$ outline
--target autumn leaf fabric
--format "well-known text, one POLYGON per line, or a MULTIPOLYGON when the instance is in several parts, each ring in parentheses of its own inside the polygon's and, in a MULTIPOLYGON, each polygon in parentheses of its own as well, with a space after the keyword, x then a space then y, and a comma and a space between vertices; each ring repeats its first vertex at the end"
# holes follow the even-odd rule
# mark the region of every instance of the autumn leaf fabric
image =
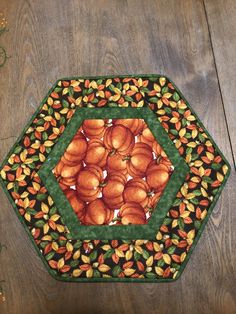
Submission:
MULTIPOLYGON (((156 282, 164 280, 171 281, 179 277, 204 227, 206 221, 229 175, 229 165, 220 151, 181 93, 167 77, 155 75, 129 76, 86 78, 68 78, 57 81, 27 126, 3 163, 0 173, 2 185, 31 238, 48 271, 57 279, 69 281, 152 281, 156 282), (118 239, 106 240, 95 239, 85 240, 73 239, 53 199, 46 188, 38 173, 41 167, 50 156, 60 137, 64 133, 74 113, 83 107, 98 109, 102 107, 113 108, 138 108, 147 107, 153 111, 178 152, 189 166, 189 171, 170 208, 160 227, 156 232, 155 239, 122 240, 118 239)), ((87 124, 74 140, 80 142, 81 157, 76 156, 69 159, 74 165, 78 175, 75 183, 73 176, 66 177, 67 184, 76 184, 80 173, 87 167, 94 167, 86 151, 88 144, 82 143, 85 136, 94 136, 87 124), (86 166, 79 164, 82 157, 87 160, 86 166)), ((109 149, 108 155, 115 146, 108 133, 105 144, 91 138, 93 149, 99 145, 109 149)), ((100 185, 101 172, 95 166, 92 171, 100 185)), ((124 149, 130 155, 136 144, 131 141, 124 149)), ((99 167, 103 169, 106 157, 105 151, 99 160, 99 167)), ((143 181, 153 188, 152 170, 149 179, 143 181)), ((102 124, 96 129, 96 134, 105 134, 102 124)), ((165 158, 157 143, 155 149, 161 157, 165 158)), ((110 222, 110 215, 106 213, 102 222, 110 222)), ((134 175, 140 170, 130 167, 129 171, 134 175)), ((72 202, 73 194, 66 191, 68 200, 72 202)), ((60 176, 63 167, 55 170, 55 175, 60 176)), ((145 143, 146 134, 140 133, 143 138, 139 143, 145 143)), ((102 204, 96 204, 89 209, 91 212, 102 204)), ((78 213, 79 219, 83 219, 83 215, 79 208, 78 213)), ((86 194, 83 189, 78 192, 82 197, 86 194)), ((114 176, 112 180, 122 180, 119 174, 119 178, 114 176)), ((125 176, 125 167, 119 172, 125 176)), ((113 128, 122 124, 111 123, 113 128)), ((111 169, 114 165, 114 161, 107 166, 111 169)), ((73 156, 68 145, 68 154, 73 156)), ((90 215, 87 221, 92 222, 90 215)), ((127 131, 126 138, 130 138, 127 131)), ((138 125, 133 129, 138 130, 138 125)))

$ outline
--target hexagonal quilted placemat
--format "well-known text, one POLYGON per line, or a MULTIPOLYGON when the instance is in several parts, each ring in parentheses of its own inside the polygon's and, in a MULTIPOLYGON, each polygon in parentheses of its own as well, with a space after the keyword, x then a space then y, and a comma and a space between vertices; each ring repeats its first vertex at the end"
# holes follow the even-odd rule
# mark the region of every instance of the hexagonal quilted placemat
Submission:
POLYGON ((18 216, 28 233, 47 269, 56 279, 67 281, 131 281, 148 282, 173 281, 180 276, 197 242, 213 208, 229 176, 230 166, 217 146, 177 87, 166 77, 158 75, 137 75, 108 77, 68 78, 58 80, 49 92, 4 161, 0 172, 2 185, 18 216))

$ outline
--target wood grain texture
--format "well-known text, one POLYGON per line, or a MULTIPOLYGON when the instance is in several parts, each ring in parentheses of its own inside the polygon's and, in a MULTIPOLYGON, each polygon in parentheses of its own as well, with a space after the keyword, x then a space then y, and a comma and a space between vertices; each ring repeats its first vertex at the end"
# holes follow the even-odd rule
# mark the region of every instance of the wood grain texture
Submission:
MULTIPOLYGON (((39 1, 11 0, 1 0, 0 8, 7 16, 11 30, 0 39, 11 57, 0 71, 0 109, 2 126, 0 132, 0 162, 16 139, 11 136, 18 135, 51 85, 57 79, 65 76, 146 73, 163 73, 172 78, 187 98, 231 164, 233 164, 232 156, 219 89, 203 2, 196 0, 143 1, 139 0, 102 0, 98 1, 46 0, 39 1)), ((80 284, 59 282, 50 277, 46 271, 2 190, 0 192, 1 207, 0 212, 0 241, 9 247, 0 254, 0 278, 7 280, 4 285, 7 301, 0 305, 0 313, 40 314, 45 313, 192 313, 235 313, 236 309, 235 297, 236 287, 236 234, 234 230, 236 224, 235 199, 236 175, 233 173, 189 262, 181 278, 176 283, 152 284, 107 283, 80 284)))
POLYGON ((236 127, 235 129, 236 111, 235 101, 236 95, 235 83, 236 63, 236 43, 235 39, 236 29, 236 24, 235 20, 236 12, 236 2, 233 0, 218 0, 214 1, 208 0, 204 0, 210 30, 213 49, 219 80, 226 116, 234 158, 234 163, 236 160, 236 127))

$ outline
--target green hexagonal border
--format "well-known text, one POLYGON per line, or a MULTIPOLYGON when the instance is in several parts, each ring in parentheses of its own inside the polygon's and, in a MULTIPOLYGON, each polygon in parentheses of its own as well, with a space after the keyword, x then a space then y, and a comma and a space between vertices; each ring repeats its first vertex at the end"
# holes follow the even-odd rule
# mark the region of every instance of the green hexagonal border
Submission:
POLYGON ((120 78, 133 78, 137 79, 142 78, 148 79, 152 82, 156 81, 162 78, 166 79, 173 87, 173 88, 191 111, 195 117, 199 127, 203 129, 218 154, 223 160, 222 165, 227 166, 227 170, 225 174, 222 182, 219 188, 215 191, 213 200, 207 207, 207 212, 206 216, 203 220, 195 238, 189 250, 185 251, 187 255, 183 262, 182 261, 178 271, 177 276, 165 278, 159 276, 156 278, 145 277, 140 279, 138 278, 120 278, 116 277, 104 278, 105 277, 100 278, 92 277, 94 278, 74 277, 65 277, 60 273, 58 273, 49 266, 45 258, 42 254, 31 233, 24 218, 19 212, 18 207, 11 194, 11 192, 7 187, 6 181, 0 174, 0 182, 19 219, 29 236, 32 243, 49 273, 56 279, 61 281, 92 282, 96 282, 101 281, 105 282, 109 281, 122 282, 172 282, 178 279, 181 275, 195 248, 216 203, 229 177, 231 169, 230 165, 209 133, 206 129, 189 103, 174 83, 167 76, 156 74, 142 74, 138 75, 118 75, 96 76, 77 77, 63 78, 57 81, 50 89, 38 108, 21 133, 16 142, 11 149, 2 163, 0 170, 8 163, 8 159, 13 152, 19 147, 19 143, 25 134, 30 125, 42 109, 44 103, 57 86, 62 80, 80 80, 91 79, 89 80, 120 78))
POLYGON ((89 108, 77 108, 70 122, 57 143, 38 172, 39 177, 41 178, 53 200, 70 232, 73 239, 89 239, 106 240, 119 239, 132 240, 140 238, 145 239, 154 239, 156 231, 160 226, 173 202, 179 189, 183 183, 188 172, 189 168, 185 161, 181 156, 159 121, 148 107, 143 108, 101 108, 97 109, 89 108), (105 225, 103 226, 87 226, 78 224, 78 219, 52 172, 53 169, 59 161, 70 142, 79 128, 83 120, 88 119, 110 119, 119 118, 135 118, 144 119, 158 142, 162 147, 171 161, 174 167, 174 171, 148 223, 144 225, 114 226, 105 225))

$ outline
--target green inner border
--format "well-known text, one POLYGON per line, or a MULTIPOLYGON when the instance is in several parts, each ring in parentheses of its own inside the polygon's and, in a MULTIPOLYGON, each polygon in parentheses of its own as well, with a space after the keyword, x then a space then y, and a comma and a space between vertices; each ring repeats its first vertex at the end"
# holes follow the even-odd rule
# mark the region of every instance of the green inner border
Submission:
POLYGON ((85 283, 94 282, 123 282, 128 283, 132 282, 139 283, 153 283, 174 282, 181 276, 196 246, 207 223, 215 205, 221 193, 225 186, 231 171, 231 167, 221 151, 195 112, 192 107, 181 92, 169 77, 161 74, 146 74, 132 75, 127 74, 123 75, 115 75, 95 76, 73 77, 62 78, 56 81, 56 82, 48 92, 38 108, 29 121, 19 136, 16 142, 13 146, 0 166, 0 170, 2 169, 21 139, 24 134, 40 111, 45 102, 58 83, 63 80, 96 79, 114 78, 116 77, 123 78, 127 77, 132 78, 140 78, 144 77, 148 79, 157 79, 164 76, 174 87, 180 96, 185 102, 192 112, 200 126, 203 128, 205 133, 206 133, 219 154, 222 158, 228 167, 228 171, 225 176, 223 181, 208 210, 206 215, 190 249, 187 253, 187 257, 181 265, 178 274, 175 278, 160 278, 152 279, 146 278, 142 279, 136 278, 80 278, 65 278, 56 273, 51 269, 34 240, 27 226, 23 217, 21 216, 15 203, 6 187, 6 183, 0 176, 0 182, 5 193, 16 213, 25 230, 29 236, 33 246, 38 254, 50 275, 55 279, 64 282, 81 282, 85 283))
POLYGON ((115 239, 155 239, 156 233, 163 221, 187 175, 189 168, 185 161, 181 156, 159 121, 155 115, 149 107, 141 108, 83 108, 78 107, 66 129, 55 146, 45 162, 41 167, 38 173, 53 200, 70 232, 73 239, 98 239, 102 240, 115 239), (111 118, 135 118, 144 119, 155 137, 170 159, 175 169, 150 219, 148 224, 142 225, 116 226, 102 225, 104 226, 86 226, 78 224, 78 219, 52 172, 53 168, 55 167, 80 126, 83 120, 88 119, 100 119, 111 118))

